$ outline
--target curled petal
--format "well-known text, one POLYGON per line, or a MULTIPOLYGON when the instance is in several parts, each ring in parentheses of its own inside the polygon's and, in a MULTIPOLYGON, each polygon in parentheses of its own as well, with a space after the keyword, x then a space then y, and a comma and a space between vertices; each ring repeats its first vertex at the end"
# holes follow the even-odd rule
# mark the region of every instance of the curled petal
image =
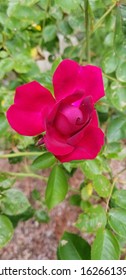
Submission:
POLYGON ((85 132, 79 143, 72 152, 66 155, 62 156, 57 156, 58 159, 62 162, 68 162, 74 160, 89 159, 93 159, 96 157, 104 143, 104 135, 100 128, 91 127, 87 127, 87 129, 85 129, 85 132))
POLYGON ((87 127, 83 127, 83 129, 82 129, 76 133, 72 136, 67 139, 67 143, 71 145, 76 147, 76 145, 81 145, 79 144, 84 135, 85 131, 85 129, 86 131, 88 126, 89 128, 89 129, 93 127, 95 127, 97 130, 98 126, 98 119, 97 112, 94 110, 92 114, 92 116, 89 122, 86 126, 87 127))
POLYGON ((66 143, 66 139, 63 137, 61 137, 61 136, 55 128, 50 126, 47 126, 47 130, 46 134, 44 138, 44 140, 46 147, 48 150, 49 151, 55 155, 66 155, 74 150, 74 149, 75 148, 70 145, 66 143))
POLYGON ((55 122, 55 126, 56 128, 59 132, 60 133, 63 135, 67 135, 66 136, 70 134, 71 131, 73 131, 73 126, 64 115, 63 115, 60 111, 57 115, 55 122))

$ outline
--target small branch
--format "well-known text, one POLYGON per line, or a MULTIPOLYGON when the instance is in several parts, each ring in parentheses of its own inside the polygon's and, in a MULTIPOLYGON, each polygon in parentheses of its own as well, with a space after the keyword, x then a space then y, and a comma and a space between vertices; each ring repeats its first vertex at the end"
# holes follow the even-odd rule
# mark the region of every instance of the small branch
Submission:
MULTIPOLYGON (((117 182, 118 180, 119 175, 125 171, 126 171, 126 167, 124 168, 117 173, 115 177, 113 177, 113 182, 111 186, 111 189, 110 194, 107 200, 106 207, 106 213, 108 211, 109 205, 109 204, 113 191, 116 180, 117 182)), ((112 176, 111 179, 112 181, 112 176)))
POLYGON ((126 171, 126 167, 123 168, 123 169, 119 171, 116 175, 116 178, 118 176, 125 171, 126 171))
POLYGON ((113 181, 112 186, 111 184, 111 189, 110 194, 107 200, 106 205, 106 213, 107 213, 109 208, 109 204, 113 191, 115 183, 117 180, 117 179, 116 177, 113 181))
POLYGON ((86 36, 86 54, 87 62, 90 63, 90 26, 89 11, 89 5, 88 0, 84 0, 85 8, 85 22, 86 36))
POLYGON ((29 177, 36 178, 40 180, 44 180, 47 181, 48 179, 40 175, 39 175, 32 173, 23 173, 9 172, 4 172, 6 173, 1 173, 9 176, 18 177, 22 177, 20 178, 29 177))
MULTIPOLYGON (((92 30, 89 30, 90 32, 89 31, 87 35, 86 33, 86 42, 84 37, 81 43, 83 44, 83 47, 84 47, 86 43, 87 45, 87 55, 88 61, 90 61, 89 52, 89 40, 92 35, 101 25, 105 19, 108 15, 113 9, 117 4, 118 1, 116 1, 103 15, 97 22, 94 26, 92 30)), ((88 0, 84 0, 85 6, 85 20, 88 24, 89 25, 89 4, 88 5, 88 13, 86 12, 87 8, 87 4, 88 0)), ((79 61, 80 65, 82 63, 83 53, 83 49, 82 50, 82 51, 80 55, 80 59, 79 61)), ((91 26, 88 26, 88 28, 86 28, 87 31, 89 27, 90 27, 91 26)), ((113 79, 114 81, 114 78, 110 79, 112 80, 113 79)))
POLYGON ((42 154, 42 152, 19 152, 15 153, 3 154, 0 154, 0 159, 9 158, 19 157, 26 156, 38 156, 42 154))
POLYGON ((104 20, 113 9, 116 5, 118 3, 116 2, 111 6, 110 7, 103 15, 97 22, 94 26, 92 33, 94 33, 101 25, 104 20))
POLYGON ((50 4, 50 0, 47 0, 47 5, 45 11, 45 18, 43 20, 42 29, 42 33, 41 37, 39 41, 39 45, 41 48, 41 46, 43 42, 43 30, 45 27, 48 14, 49 9, 51 2, 50 4))
POLYGON ((110 80, 117 82, 119 81, 117 79, 110 76, 104 73, 103 72, 103 76, 104 76, 110 80))

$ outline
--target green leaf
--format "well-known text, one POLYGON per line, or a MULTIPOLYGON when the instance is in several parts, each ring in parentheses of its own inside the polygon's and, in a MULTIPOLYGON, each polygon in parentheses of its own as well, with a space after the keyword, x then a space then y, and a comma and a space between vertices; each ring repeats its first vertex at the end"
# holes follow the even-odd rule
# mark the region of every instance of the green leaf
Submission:
POLYGON ((57 21, 58 21, 58 25, 59 27, 59 22, 63 19, 63 15, 62 10, 58 7, 59 6, 51 5, 50 10, 50 16, 57 21))
POLYGON ((104 59, 103 60, 102 65, 104 72, 109 74, 110 73, 114 72, 116 70, 118 63, 118 58, 116 53, 112 50, 112 51, 105 55, 104 59))
POLYGON ((107 138, 109 143, 113 142, 117 142, 115 141, 126 138, 126 118, 122 116, 120 116, 115 118, 111 120, 110 120, 107 132, 107 138))
POLYGON ((2 79, 6 73, 10 72, 13 68, 14 64, 14 62, 12 58, 7 57, 7 58, 2 59, 0 62, 0 79, 2 79))
POLYGON ((1 201, 1 209, 4 214, 12 216, 12 215, 16 215, 20 214, 24 212, 29 208, 30 204, 26 197, 25 196, 20 190, 16 189, 10 189, 4 192, 4 196, 2 200, 1 201))
POLYGON ((90 246, 86 241, 76 234, 71 233, 67 232, 65 232, 62 237, 62 238, 58 247, 57 255, 59 260, 89 260, 90 258, 90 246))
POLYGON ((71 34, 72 33, 72 29, 66 20, 63 21, 63 20, 59 23, 59 24, 58 28, 59 26, 59 31, 65 36, 71 34))
POLYGON ((70 204, 76 206, 80 206, 81 200, 81 198, 79 194, 75 194, 75 195, 70 196, 69 201, 70 204))
POLYGON ((118 260, 120 255, 120 250, 119 245, 115 237, 110 230, 104 229, 99 229, 96 235, 96 237, 93 243, 91 253, 91 259, 94 260, 118 260))
POLYGON ((115 209, 111 209, 109 212, 109 219, 108 221, 110 226, 113 230, 114 231, 119 235, 123 237, 125 237, 126 235, 126 210, 119 208, 113 208, 115 209))
POLYGON ((4 58, 8 57, 8 53, 5 51, 0 51, 0 58, 4 58))
POLYGON ((93 185, 95 190, 98 194, 100 197, 104 197, 105 198, 109 196, 111 191, 111 185, 109 180, 103 175, 97 175, 93 180, 93 185))
POLYGON ((51 153, 47 152, 48 153, 43 153, 45 154, 41 155, 34 160, 31 166, 32 169, 36 170, 40 169, 44 169, 48 168, 53 165, 56 159, 55 158, 51 153))
POLYGON ((89 200, 89 199, 92 194, 93 188, 92 183, 89 183, 81 189, 81 196, 82 200, 86 201, 89 200))
POLYGON ((126 147, 121 148, 123 149, 118 153, 117 159, 122 160, 126 158, 126 147))
POLYGON ((53 74, 60 63, 61 63, 62 59, 63 58, 59 57, 53 62, 51 70, 52 75, 53 74))
POLYGON ((55 39, 57 32, 56 25, 52 24, 48 25, 43 29, 43 38, 45 42, 48 42, 53 40, 54 39, 55 39))
MULTIPOLYGON (((16 7, 19 6, 19 0, 9 0, 8 8, 7 11, 7 15, 10 17, 14 14, 16 9, 20 7, 16 7)), ((25 7, 34 5, 35 4, 40 0, 21 0, 20 5, 20 6, 25 5, 25 7)))
POLYGON ((3 215, 0 215, 0 248, 4 247, 11 239, 13 235, 13 227, 11 221, 8 219, 9 218, 3 215))
POLYGON ((0 176, 0 191, 4 191, 4 190, 8 189, 14 184, 15 180, 14 178, 9 178, 1 173, 0 176))
POLYGON ((32 194, 32 199, 40 201, 41 200, 41 196, 39 191, 36 189, 34 189, 31 194, 32 194))
POLYGON ((34 215, 36 220, 40 223, 48 223, 50 219, 48 215, 45 211, 42 210, 44 209, 39 209, 35 211, 34 215))
POLYGON ((106 223, 106 213, 104 209, 101 205, 96 205, 98 206, 92 206, 88 208, 87 209, 85 213, 80 214, 78 219, 76 223, 76 227, 80 229, 83 232, 87 232, 91 233, 97 231, 99 228, 104 227, 105 227, 106 223))
POLYGON ((117 190, 113 193, 112 197, 112 201, 114 202, 114 204, 124 209, 126 209, 126 190, 117 190))
POLYGON ((90 207, 92 206, 90 202, 89 201, 85 201, 81 200, 80 206, 83 211, 86 212, 87 212, 90 207))
POLYGON ((64 199, 67 193, 68 189, 68 183, 66 178, 64 172, 63 168, 60 166, 54 166, 50 175, 49 178, 46 190, 45 197, 46 203, 49 209, 52 209, 54 207, 64 199))
POLYGON ((126 62, 122 61, 124 62, 121 62, 116 71, 116 76, 119 81, 126 83, 126 62))
POLYGON ((24 4, 28 6, 31 6, 37 3, 38 2, 40 1, 38 0, 29 0, 25 1, 27 0, 22 0, 22 6, 24 4))
POLYGON ((117 142, 111 142, 113 143, 108 143, 110 144, 106 145, 105 150, 104 152, 107 158, 115 158, 119 155, 118 154, 122 149, 121 144, 117 142))
MULTIPOLYGON (((12 164, 16 164, 22 161, 23 159, 23 157, 13 157, 15 158, 11 157, 13 158, 8 158, 9 163, 12 164)), ((12 151, 11 150, 10 154, 14 154, 16 152, 12 151)))
POLYGON ((26 211, 22 213, 17 215, 9 216, 9 220, 10 219, 12 223, 14 228, 17 227, 18 223, 21 221, 26 221, 30 219, 34 216, 34 212, 35 212, 33 208, 30 206, 26 211))
POLYGON ((28 56, 21 54, 16 55, 18 54, 16 54, 13 59, 14 63, 14 70, 18 73, 27 73, 30 69, 34 63, 28 56))
POLYGON ((90 4, 92 10, 94 11, 99 9, 104 8, 104 1, 100 0, 89 0, 89 4, 90 4))
POLYGON ((88 160, 82 163, 81 166, 82 169, 84 173, 89 179, 93 179, 95 175, 100 174, 101 174, 100 162, 96 159, 92 160, 88 161, 90 160, 88 160))
POLYGON ((35 6, 33 10, 33 7, 29 7, 25 5, 19 5, 19 2, 17 6, 16 4, 14 7, 15 8, 11 10, 10 15, 13 18, 11 19, 16 18, 20 21, 18 22, 22 22, 26 23, 26 27, 29 24, 34 24, 32 23, 37 22, 42 18, 40 17, 41 11, 41 10, 35 8, 35 6))
POLYGON ((110 98, 111 102, 116 109, 122 112, 124 110, 126 110, 126 96, 125 91, 126 93, 126 88, 122 86, 122 84, 118 82, 113 82, 111 85, 111 91, 110 98))
POLYGON ((66 0, 63 1, 59 0, 55 0, 55 4, 61 7, 61 8, 64 12, 69 13, 73 10, 78 8, 81 1, 79 0, 68 0, 70 1, 66 0))
MULTIPOLYGON (((39 0, 39 4, 42 9, 47 10, 48 5, 48 1, 46 0, 39 0)), ((24 1, 26 0, 22 0, 24 1)))
POLYGON ((75 33, 75 29, 76 30, 80 32, 83 32, 84 31, 83 24, 83 16, 80 12, 79 14, 75 13, 77 14, 70 14, 68 18, 68 22, 70 26, 74 31, 75 33))
POLYGON ((63 55, 63 59, 64 58, 72 57, 70 58, 74 60, 80 56, 80 45, 78 46, 77 44, 76 47, 75 45, 73 49, 73 46, 69 46, 65 48, 63 55))
POLYGON ((8 124, 4 114, 0 113, 0 136, 3 136, 5 133, 8 127, 8 124))

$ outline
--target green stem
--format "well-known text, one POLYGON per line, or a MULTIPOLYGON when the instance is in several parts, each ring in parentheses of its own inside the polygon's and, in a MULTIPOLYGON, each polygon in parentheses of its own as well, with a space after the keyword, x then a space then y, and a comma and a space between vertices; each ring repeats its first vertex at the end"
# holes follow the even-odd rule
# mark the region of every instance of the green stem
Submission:
POLYGON ((110 76, 104 73, 103 74, 104 76, 110 80, 117 82, 119 81, 117 79, 110 76))
POLYGON ((116 177, 113 181, 112 186, 111 184, 111 189, 110 194, 107 200, 106 205, 106 213, 107 213, 109 208, 109 204, 113 191, 115 184, 115 183, 117 180, 117 179, 116 177))
MULTIPOLYGON (((111 176, 111 181, 113 178, 113 184, 112 182, 110 194, 107 200, 106 207, 106 213, 108 210, 109 206, 109 202, 111 198, 113 192, 114 186, 116 182, 117 180, 118 182, 118 179, 119 175, 125 171, 126 171, 126 167, 125 167, 117 173, 115 177, 112 178, 111 176)), ((112 175, 113 174, 109 175, 112 176, 112 175)))
POLYGON ((50 0, 47 0, 47 4, 45 12, 45 17, 43 21, 43 25, 42 28, 44 29, 46 22, 49 9, 50 5, 50 0))
POLYGON ((45 11, 45 17, 43 21, 42 28, 42 33, 41 37, 39 41, 39 45, 41 48, 43 41, 43 30, 45 27, 48 14, 49 8, 51 3, 49 2, 52 0, 47 0, 47 5, 45 11))
POLYGON ((103 15, 97 22, 94 26, 93 30, 92 34, 93 33, 99 28, 106 17, 112 10, 116 5, 117 3, 117 1, 111 6, 110 7, 103 15))
MULTIPOLYGON (((104 76, 110 80, 116 82, 120 83, 119 80, 104 73, 103 72, 103 76, 104 76)), ((122 88, 126 88, 126 85, 122 85, 124 86, 121 85, 121 88, 124 87, 122 88)))
MULTIPOLYGON (((9 172, 5 172, 6 175, 16 177, 22 177, 20 178, 28 177, 37 178, 38 179, 47 181, 47 178, 43 177, 43 176, 32 173, 23 173, 9 172)), ((3 172, 2 174, 4 174, 3 172)))
POLYGON ((87 62, 90 63, 90 26, 89 11, 89 5, 88 0, 84 0, 85 10, 85 21, 86 35, 86 54, 87 62))
POLYGON ((38 156, 42 154, 44 152, 19 152, 15 153, 5 154, 0 154, 0 159, 9 158, 19 157, 26 156, 38 156))
POLYGON ((116 178, 118 176, 125 171, 126 171, 126 167, 123 168, 123 169, 119 171, 116 175, 116 178))
MULTIPOLYGON (((87 45, 86 50, 87 48, 87 59, 90 60, 90 56, 89 58, 90 53, 89 50, 90 46, 89 44, 90 40, 89 40, 91 36, 101 25, 110 12, 111 12, 116 5, 118 1, 116 1, 103 15, 97 22, 94 26, 93 29, 94 30, 89 30, 90 32, 86 33, 86 36, 87 36, 86 41, 85 43, 85 39, 84 37, 82 41, 83 46, 84 46, 86 42, 87 45)), ((88 6, 88 13, 86 12, 87 6, 87 4, 88 0, 84 0, 85 6, 85 22, 86 20, 88 23, 89 24, 89 5, 88 6), (87 18, 88 16, 88 20, 87 18)), ((79 62, 80 64, 82 63, 83 53, 83 48, 82 51, 80 54, 80 58, 79 62)), ((86 31, 87 32, 88 28, 91 27, 89 26, 88 27, 87 29, 86 27, 86 31)), ((84 23, 87 24, 86 22, 84 23)))

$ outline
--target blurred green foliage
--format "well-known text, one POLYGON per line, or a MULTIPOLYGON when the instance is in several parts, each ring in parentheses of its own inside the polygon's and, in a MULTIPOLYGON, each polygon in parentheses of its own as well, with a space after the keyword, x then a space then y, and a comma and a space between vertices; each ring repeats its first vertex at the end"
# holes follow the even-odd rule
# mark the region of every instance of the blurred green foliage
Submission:
MULTIPOLYGON (((114 177, 110 164, 111 159, 115 159, 121 162, 126 156, 125 140, 126 138, 126 1, 106 0, 88 0, 89 32, 86 32, 85 1, 81 0, 5 0, 0 0, 0 146, 1 152, 0 157, 9 150, 8 156, 10 164, 18 164, 21 160, 23 166, 25 155, 32 155, 30 163, 27 172, 18 174, 7 172, 2 172, 0 176, 0 209, 1 213, 0 218, 0 225, 6 233, 0 232, 0 247, 2 247, 12 238, 13 230, 20 220, 26 220, 33 217, 40 222, 49 222, 48 209, 51 209, 64 199, 67 192, 68 187, 66 179, 73 175, 77 168, 79 167, 84 175, 84 183, 82 183, 77 193, 72 193, 69 200, 72 205, 80 208, 82 212, 78 218, 76 226, 80 231, 97 234, 91 249, 91 255, 92 259, 118 259, 120 254, 120 250, 126 243, 125 233, 126 225, 126 206, 124 198, 126 197, 126 190, 118 191, 118 177, 114 177), (105 144, 101 152, 96 159, 92 160, 64 163, 63 166, 54 166, 55 160, 53 156, 45 151, 45 148, 40 148, 35 145, 39 139, 21 136, 10 129, 5 117, 5 113, 8 107, 12 104, 15 88, 19 85, 35 80, 41 83, 53 93, 52 82, 52 76, 57 66, 63 58, 68 58, 73 59, 83 65, 87 64, 90 58, 90 63, 102 67, 106 96, 95 105, 98 112, 100 124, 106 135, 105 144), (34 189, 32 193, 32 200, 38 203, 37 210, 28 200, 22 192, 16 189, 11 189, 17 177, 29 176, 41 179, 41 175, 34 173, 49 167, 52 168, 49 178, 44 178, 45 183, 48 179, 46 193, 46 199, 42 198, 38 190, 34 189), (45 60, 49 67, 41 71, 40 65, 45 60), (88 58, 87 55, 87 39, 88 41, 88 58), (123 245, 119 240, 123 237, 123 245), (109 254, 109 245, 111 248, 111 254, 109 254)), ((90 258, 90 246, 83 240, 77 236, 69 233, 65 233, 59 245, 57 253, 59 259, 64 259, 77 258, 76 251, 77 249, 79 259, 85 259, 90 258), (81 244, 89 249, 85 256, 82 253, 81 244), (64 239, 68 242, 63 244, 64 239)))

